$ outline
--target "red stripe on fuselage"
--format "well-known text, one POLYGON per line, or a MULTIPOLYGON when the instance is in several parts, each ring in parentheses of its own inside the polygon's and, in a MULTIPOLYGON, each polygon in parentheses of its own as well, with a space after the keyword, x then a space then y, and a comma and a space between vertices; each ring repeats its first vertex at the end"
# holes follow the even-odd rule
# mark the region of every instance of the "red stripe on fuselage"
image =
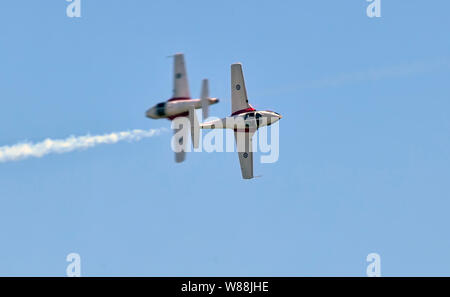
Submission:
POLYGON ((239 110, 231 114, 231 116, 233 116, 245 113, 247 112, 256 111, 254 108, 250 107, 249 108, 241 110, 239 110))
POLYGON ((177 98, 172 98, 168 100, 168 102, 177 101, 185 100, 189 100, 192 98, 188 97, 179 97, 177 98))

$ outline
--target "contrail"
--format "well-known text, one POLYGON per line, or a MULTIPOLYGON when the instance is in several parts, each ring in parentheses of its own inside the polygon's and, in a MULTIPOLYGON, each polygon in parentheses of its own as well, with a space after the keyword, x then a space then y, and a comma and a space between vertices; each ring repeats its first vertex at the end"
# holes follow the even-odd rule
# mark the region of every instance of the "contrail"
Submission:
POLYGON ((384 79, 399 78, 430 72, 442 69, 448 69, 450 65, 450 58, 441 58, 433 60, 413 62, 413 63, 406 64, 382 68, 374 68, 358 72, 340 74, 336 76, 304 83, 299 86, 305 88, 337 87, 345 84, 361 82, 362 81, 375 81, 384 79))
POLYGON ((49 154, 55 153, 59 154, 71 152, 77 150, 81 150, 91 148, 101 144, 114 144, 123 141, 127 141, 134 142, 139 141, 144 138, 152 137, 159 134, 165 130, 163 129, 158 129, 142 130, 136 129, 136 130, 108 133, 110 134, 98 135, 72 136, 65 139, 45 139, 44 141, 37 143, 26 142, 20 143, 10 146, 0 146, 0 163, 23 160, 32 157, 39 158, 49 154))
POLYGON ((415 62, 389 67, 373 68, 362 71, 337 74, 329 77, 307 81, 300 81, 293 84, 284 85, 280 88, 263 90, 265 91, 260 95, 262 96, 272 95, 296 91, 303 89, 314 89, 338 87, 345 85, 354 84, 367 81, 379 81, 385 79, 396 79, 421 74, 430 73, 442 70, 447 71, 450 67, 450 57, 440 57, 435 59, 415 62))

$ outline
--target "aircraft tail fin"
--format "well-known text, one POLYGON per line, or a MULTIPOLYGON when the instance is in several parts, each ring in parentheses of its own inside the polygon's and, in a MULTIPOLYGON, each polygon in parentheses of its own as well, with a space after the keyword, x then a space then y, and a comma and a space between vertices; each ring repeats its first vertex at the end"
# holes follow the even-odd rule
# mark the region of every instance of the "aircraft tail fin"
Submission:
POLYGON ((202 110, 203 120, 205 120, 209 115, 209 84, 208 79, 204 79, 202 82, 201 100, 202 110))
POLYGON ((192 105, 189 109, 189 119, 191 127, 191 138, 194 149, 199 147, 199 136, 200 131, 199 124, 196 114, 195 109, 192 105))

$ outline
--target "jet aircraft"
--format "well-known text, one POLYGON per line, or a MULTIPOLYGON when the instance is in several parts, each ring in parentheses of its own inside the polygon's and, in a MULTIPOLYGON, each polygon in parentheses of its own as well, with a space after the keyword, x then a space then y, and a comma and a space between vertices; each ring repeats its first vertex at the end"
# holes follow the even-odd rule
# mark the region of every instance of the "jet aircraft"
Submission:
POLYGON ((252 137, 259 128, 273 124, 280 120, 282 116, 276 112, 267 110, 257 111, 249 104, 247 94, 242 67, 242 63, 236 63, 231 65, 231 116, 226 118, 211 121, 198 124, 193 107, 189 111, 189 119, 191 123, 191 136, 194 147, 198 147, 199 138, 197 133, 202 129, 230 129, 234 130, 242 175, 243 179, 250 179, 254 178, 253 167, 253 160, 252 137))
MULTIPOLYGON (((174 54, 174 85, 172 98, 157 104, 146 111, 146 117, 154 119, 159 119, 163 118, 173 120, 179 117, 188 117, 190 108, 198 109, 202 109, 203 117, 205 120, 208 116, 208 111, 209 105, 215 104, 219 102, 219 99, 209 97, 209 84, 207 79, 202 80, 202 90, 200 99, 191 99, 190 94, 184 56, 182 53, 174 54)), ((187 147, 187 141, 188 136, 185 135, 176 140, 182 148, 180 152, 175 153, 175 161, 178 163, 185 161, 185 154, 187 147)), ((174 133, 176 134, 182 129, 174 129, 174 133)))

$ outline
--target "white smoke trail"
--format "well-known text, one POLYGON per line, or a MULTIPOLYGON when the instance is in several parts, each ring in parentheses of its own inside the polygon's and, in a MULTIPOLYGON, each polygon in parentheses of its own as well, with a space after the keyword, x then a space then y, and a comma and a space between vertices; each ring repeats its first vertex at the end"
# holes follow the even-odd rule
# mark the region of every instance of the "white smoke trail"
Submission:
POLYGON ((87 149, 102 144, 114 144, 123 141, 127 141, 134 142, 139 141, 144 138, 152 137, 161 133, 165 129, 152 129, 148 130, 134 130, 121 132, 117 132, 101 135, 88 135, 76 137, 75 136, 71 136, 65 139, 45 139, 44 141, 37 143, 32 143, 28 142, 20 143, 10 146, 4 146, 0 147, 0 163, 23 160, 32 157, 39 158, 49 154, 56 153, 60 154, 80 150, 87 149))

